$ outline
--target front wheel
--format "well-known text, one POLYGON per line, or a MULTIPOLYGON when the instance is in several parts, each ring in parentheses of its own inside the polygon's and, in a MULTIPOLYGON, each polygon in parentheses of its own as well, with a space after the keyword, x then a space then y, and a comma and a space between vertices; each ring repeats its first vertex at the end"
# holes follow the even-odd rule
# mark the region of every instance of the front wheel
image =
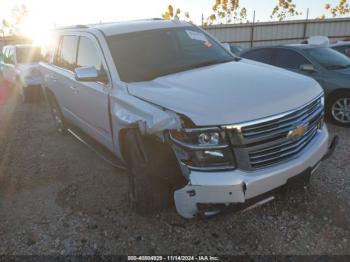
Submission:
POLYGON ((350 92, 341 92, 330 98, 329 102, 328 103, 327 114, 330 119, 331 122, 339 126, 348 127, 350 127, 350 92))
POLYGON ((124 151, 124 157, 128 167, 129 193, 129 200, 132 207, 138 214, 147 216, 156 214, 171 206, 173 190, 176 184, 178 178, 182 177, 175 157, 171 149, 164 144, 156 141, 152 138, 148 137, 142 137, 137 129, 129 129, 123 137, 124 151))

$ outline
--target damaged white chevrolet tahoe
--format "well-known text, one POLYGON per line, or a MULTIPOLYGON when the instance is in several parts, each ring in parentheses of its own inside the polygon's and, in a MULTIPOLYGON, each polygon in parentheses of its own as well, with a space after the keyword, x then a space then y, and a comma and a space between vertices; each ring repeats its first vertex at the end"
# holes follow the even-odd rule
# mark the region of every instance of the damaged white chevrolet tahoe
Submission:
POLYGON ((292 178, 309 177, 335 146, 336 138, 330 144, 327 128, 323 121, 324 104, 323 91, 314 80, 291 72, 236 57, 227 51, 219 42, 196 26, 185 22, 152 19, 139 21, 81 26, 59 29, 54 32, 54 42, 47 60, 41 64, 44 77, 43 88, 58 130, 63 133, 77 128, 114 154, 127 168, 129 176, 129 196, 134 208, 142 214, 159 212, 173 202, 179 214, 187 219, 200 214, 213 214, 226 209, 244 206, 267 198, 268 194, 288 183, 292 178))

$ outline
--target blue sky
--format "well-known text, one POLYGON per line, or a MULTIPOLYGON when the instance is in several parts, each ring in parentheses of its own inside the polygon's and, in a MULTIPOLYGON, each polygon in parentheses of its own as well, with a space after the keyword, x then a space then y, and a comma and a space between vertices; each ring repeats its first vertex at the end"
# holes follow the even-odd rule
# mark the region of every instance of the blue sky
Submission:
MULTIPOLYGON (((78 24, 102 22, 154 17, 160 17, 161 13, 166 9, 169 3, 184 10, 190 12, 192 20, 196 23, 200 23, 202 13, 206 17, 211 14, 211 10, 214 0, 118 0, 100 0, 96 1, 76 0, 0 0, 0 18, 7 17, 12 7, 17 4, 25 4, 29 10, 29 23, 44 26, 56 24, 57 26, 72 24, 78 24)), ((257 20, 264 21, 268 21, 271 11, 277 0, 241 0, 241 5, 247 7, 249 18, 251 21, 253 11, 256 10, 257 20)), ((307 8, 310 8, 310 18, 314 18, 326 12, 323 8, 326 3, 336 4, 339 0, 295 0, 297 7, 305 14, 301 18, 305 16, 307 8)))
MULTIPOLYGON (((248 18, 252 21, 253 12, 255 9, 257 20, 264 21, 270 20, 270 15, 273 7, 276 4, 277 0, 240 0, 241 6, 248 8, 248 18)), ((213 0, 174 0, 170 2, 177 6, 183 7, 191 13, 195 21, 200 21, 201 13, 204 13, 207 17, 210 13, 210 7, 212 6, 213 0)), ((310 11, 310 18, 315 18, 325 13, 324 6, 327 3, 334 5, 340 0, 294 0, 298 9, 303 12, 302 16, 297 18, 304 18, 306 15, 306 11, 308 7, 310 11)), ((162 2, 167 2, 163 0, 162 2)))

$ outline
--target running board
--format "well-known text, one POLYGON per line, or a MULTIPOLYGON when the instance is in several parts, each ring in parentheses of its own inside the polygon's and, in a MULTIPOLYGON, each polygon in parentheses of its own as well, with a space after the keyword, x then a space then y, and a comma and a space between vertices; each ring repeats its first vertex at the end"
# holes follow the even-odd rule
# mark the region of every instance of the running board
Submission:
POLYGON ((92 151, 99 157, 106 162, 117 169, 126 170, 126 167, 111 153, 106 149, 105 149, 91 138, 90 138, 81 131, 72 128, 68 128, 67 130, 69 134, 70 134, 76 139, 83 144, 92 151))

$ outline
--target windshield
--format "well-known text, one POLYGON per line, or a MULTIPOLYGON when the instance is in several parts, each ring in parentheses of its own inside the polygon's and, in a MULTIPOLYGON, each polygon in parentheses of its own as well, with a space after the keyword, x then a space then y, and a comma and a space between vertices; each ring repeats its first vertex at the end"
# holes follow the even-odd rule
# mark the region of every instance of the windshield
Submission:
POLYGON ((327 69, 332 70, 345 68, 350 67, 350 59, 344 55, 330 48, 314 48, 316 49, 312 49, 306 50, 311 57, 315 59, 318 63, 327 69))
POLYGON ((232 61, 234 57, 207 35, 200 30, 194 27, 184 27, 180 28, 171 28, 129 33, 125 34, 108 36, 107 41, 120 77, 123 82, 133 82, 148 81, 161 76, 205 66, 232 61))
POLYGON ((39 62, 41 59, 41 51, 40 47, 17 47, 16 50, 16 58, 18 63, 32 63, 39 62))

